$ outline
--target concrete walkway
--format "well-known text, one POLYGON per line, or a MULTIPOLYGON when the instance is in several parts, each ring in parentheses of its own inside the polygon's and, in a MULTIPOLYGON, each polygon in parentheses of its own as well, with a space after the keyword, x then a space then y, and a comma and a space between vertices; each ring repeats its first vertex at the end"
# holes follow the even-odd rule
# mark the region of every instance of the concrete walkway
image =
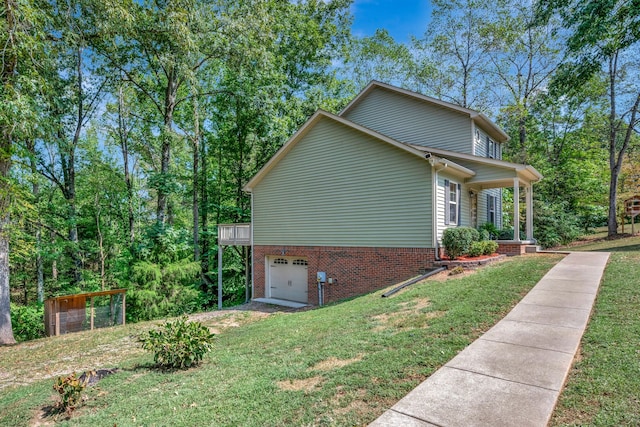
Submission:
POLYGON ((405 427, 434 426, 448 427, 457 426, 547 426, 588 322, 609 253, 573 252, 552 268, 507 316, 431 376, 370 425, 375 426, 401 426, 405 427))

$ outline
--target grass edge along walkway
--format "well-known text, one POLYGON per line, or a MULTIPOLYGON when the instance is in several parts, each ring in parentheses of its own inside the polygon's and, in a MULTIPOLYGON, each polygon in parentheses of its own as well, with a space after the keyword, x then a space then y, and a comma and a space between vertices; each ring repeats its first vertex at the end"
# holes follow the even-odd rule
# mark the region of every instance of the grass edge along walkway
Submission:
POLYGON ((611 251, 611 257, 602 282, 589 325, 584 335, 579 353, 551 421, 550 426, 640 426, 640 236, 611 240, 601 240, 583 245, 570 247, 571 251, 611 251))

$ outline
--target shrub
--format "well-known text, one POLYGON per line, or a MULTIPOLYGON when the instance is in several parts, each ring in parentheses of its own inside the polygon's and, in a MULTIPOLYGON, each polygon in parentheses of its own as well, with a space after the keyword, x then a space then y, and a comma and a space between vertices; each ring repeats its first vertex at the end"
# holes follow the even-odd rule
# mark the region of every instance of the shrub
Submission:
MULTIPOLYGON (((514 238, 514 231, 512 227, 508 227, 503 229, 499 231, 497 238, 497 240, 513 240, 514 238)), ((520 230, 520 239, 525 241, 526 237, 526 233, 524 230, 520 230)))
POLYGON ((497 242, 493 240, 489 240, 481 242, 483 245, 483 249, 482 254, 485 255, 490 255, 496 252, 497 252, 499 246, 497 242))
POLYGON ((538 244, 545 248, 568 244, 577 238, 581 233, 577 217, 569 208, 567 202, 555 203, 545 203, 539 202, 534 205, 534 234, 537 240, 538 244))
POLYGON ((212 349, 214 334, 210 333, 208 328, 198 322, 189 322, 186 315, 174 322, 167 322, 158 330, 149 331, 139 338, 143 348, 154 352, 154 360, 157 366, 163 369, 185 369, 200 363, 205 354, 212 349))
POLYGON ((16 340, 20 342, 44 337, 44 307, 42 304, 23 306, 21 305, 11 304, 11 318, 14 336, 16 340))
POLYGON ((446 254, 450 259, 454 259, 468 252, 472 242, 479 240, 479 233, 476 229, 469 227, 457 227, 444 230, 443 237, 443 244, 446 254))
POLYGON ((60 401, 56 403, 56 409, 60 412, 65 412, 70 415, 77 407, 81 405, 83 400, 82 393, 86 386, 86 381, 83 381, 76 377, 75 372, 65 377, 58 377, 54 383, 53 388, 60 396, 60 401))
POLYGON ((481 239, 479 240, 484 240, 497 239, 500 233, 500 230, 492 223, 488 222, 483 224, 478 228, 478 229, 481 234, 481 239), (488 236, 489 237, 484 238, 484 236, 488 236))
POLYGON ((485 244, 484 246, 485 241, 480 241, 478 242, 472 242, 468 251, 468 255, 471 257, 477 257, 483 254, 484 252, 485 244))

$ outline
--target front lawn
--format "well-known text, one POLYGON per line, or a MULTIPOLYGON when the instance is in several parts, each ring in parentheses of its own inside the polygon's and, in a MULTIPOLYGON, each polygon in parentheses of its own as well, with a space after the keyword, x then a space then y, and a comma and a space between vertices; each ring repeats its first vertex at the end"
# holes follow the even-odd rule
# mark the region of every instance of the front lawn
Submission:
POLYGON ((449 278, 435 277, 410 287, 390 298, 380 298, 384 290, 351 300, 301 312, 273 314, 265 318, 249 320, 238 326, 229 321, 216 339, 215 348, 198 368, 170 373, 159 373, 149 368, 153 355, 140 353, 132 336, 153 325, 149 323, 39 340, 0 350, 0 378, 13 378, 12 385, 3 389, 0 398, 0 425, 23 425, 49 421, 42 418, 42 408, 53 403, 52 377, 31 382, 32 371, 42 378, 50 365, 52 374, 79 368, 120 368, 119 372, 105 378, 87 391, 87 403, 74 413, 72 419, 61 424, 100 426, 115 425, 212 425, 221 426, 364 425, 376 418, 506 314, 561 257, 556 254, 514 258, 483 268, 474 273, 449 278))

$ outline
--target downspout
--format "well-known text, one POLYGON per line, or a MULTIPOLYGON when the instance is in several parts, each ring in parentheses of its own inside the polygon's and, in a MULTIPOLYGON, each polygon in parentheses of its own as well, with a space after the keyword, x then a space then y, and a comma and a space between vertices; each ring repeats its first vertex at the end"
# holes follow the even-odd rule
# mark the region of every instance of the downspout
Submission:
POLYGON ((432 245, 435 251, 435 260, 440 261, 438 242, 438 214, 437 216, 438 208, 438 172, 446 167, 446 164, 443 166, 439 164, 440 160, 433 157, 427 158, 432 168, 432 245))

